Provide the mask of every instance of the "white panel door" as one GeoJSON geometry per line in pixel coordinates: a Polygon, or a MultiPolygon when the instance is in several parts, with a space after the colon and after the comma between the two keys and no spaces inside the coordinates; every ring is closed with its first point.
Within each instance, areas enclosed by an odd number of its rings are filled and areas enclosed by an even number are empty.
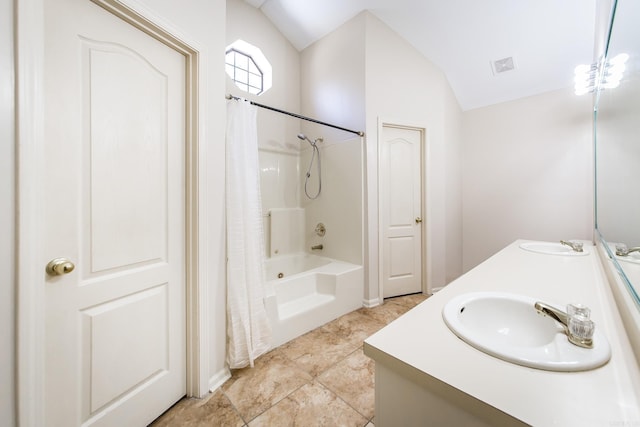
{"type": "Polygon", "coordinates": [[[422,134],[421,130],[383,125],[380,140],[380,208],[382,259],[382,282],[384,298],[420,292],[422,288],[422,219],[421,215],[422,201],[422,134]]]}
{"type": "Polygon", "coordinates": [[[44,201],[43,264],[62,256],[76,265],[74,271],[59,275],[48,274],[45,283],[45,342],[47,351],[45,365],[45,419],[49,426],[144,426],[186,394],[185,225],[185,57],[87,0],[45,0],[45,110],[46,166],[43,175],[46,197],[44,201]]]}

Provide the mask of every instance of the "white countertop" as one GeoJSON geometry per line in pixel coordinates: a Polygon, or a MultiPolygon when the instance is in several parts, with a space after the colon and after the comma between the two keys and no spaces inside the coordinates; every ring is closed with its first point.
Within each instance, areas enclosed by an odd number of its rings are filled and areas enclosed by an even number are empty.
{"type": "Polygon", "coordinates": [[[433,377],[528,424],[538,426],[629,426],[640,427],[640,370],[625,334],[594,246],[584,246],[589,255],[572,257],[539,254],[523,250],[518,247],[525,240],[519,240],[505,248],[366,340],[364,348],[365,354],[390,368],[407,365],[420,375],[433,377]],[[591,307],[591,318],[608,339],[612,350],[611,360],[604,366],[595,370],[569,373],[544,371],[512,364],[483,353],[460,340],[451,332],[442,319],[442,308],[453,296],[476,291],[500,291],[530,296],[552,305],[562,307],[568,303],[581,303],[591,307]]]}

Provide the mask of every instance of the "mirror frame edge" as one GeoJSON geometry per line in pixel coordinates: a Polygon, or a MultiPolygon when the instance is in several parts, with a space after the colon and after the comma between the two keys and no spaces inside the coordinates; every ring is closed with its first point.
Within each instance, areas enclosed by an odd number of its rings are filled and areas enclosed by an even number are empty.
{"type": "MultiPolygon", "coordinates": [[[[597,207],[598,192],[597,169],[597,125],[598,105],[601,90],[598,88],[593,98],[593,146],[594,160],[593,164],[594,170],[593,179],[594,197],[593,201],[594,205],[594,240],[602,262],[602,266],[620,316],[626,333],[638,364],[640,364],[640,297],[623,270],[604,237],[598,228],[597,207]]],[[[594,56],[602,56],[606,59],[609,52],[609,47],[618,4],[618,0],[612,0],[606,32],[606,37],[603,51],[600,55],[594,51],[594,56]]]]}

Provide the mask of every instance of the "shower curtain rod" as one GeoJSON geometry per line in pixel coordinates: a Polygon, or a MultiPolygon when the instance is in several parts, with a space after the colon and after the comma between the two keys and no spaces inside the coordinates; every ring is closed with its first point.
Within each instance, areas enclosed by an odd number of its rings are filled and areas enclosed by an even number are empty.
{"type": "MultiPolygon", "coordinates": [[[[296,118],[308,121],[333,128],[352,133],[356,134],[362,137],[365,135],[363,131],[357,131],[324,122],[311,118],[286,111],[272,107],[252,101],[247,101],[251,103],[250,104],[273,111],[288,115],[296,118]]],[[[233,99],[236,100],[241,100],[243,99],[238,97],[228,94],[224,97],[229,100],[233,99]]]]}

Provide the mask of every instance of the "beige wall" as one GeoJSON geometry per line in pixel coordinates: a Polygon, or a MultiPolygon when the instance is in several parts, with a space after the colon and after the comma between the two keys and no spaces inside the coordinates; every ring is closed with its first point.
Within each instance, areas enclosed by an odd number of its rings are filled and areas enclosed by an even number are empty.
{"type": "MultiPolygon", "coordinates": [[[[366,94],[365,83],[365,14],[360,14],[328,35],[301,51],[301,97],[302,114],[353,130],[365,130],[365,98],[366,94]]],[[[302,126],[303,131],[312,135],[323,135],[327,140],[338,141],[353,138],[351,134],[306,122],[302,126]]]]}
{"type": "Polygon", "coordinates": [[[462,152],[463,148],[462,133],[462,112],[453,94],[450,89],[448,94],[444,99],[444,138],[446,146],[445,155],[445,214],[447,218],[445,233],[446,237],[445,258],[445,284],[449,283],[458,277],[463,273],[462,253],[463,243],[462,217],[463,213],[462,183],[462,152]]]}
{"type": "MultiPolygon", "coordinates": [[[[367,303],[375,304],[379,297],[378,268],[378,169],[378,121],[382,120],[426,128],[428,148],[426,182],[427,211],[424,215],[431,226],[426,250],[431,260],[426,271],[431,287],[437,289],[461,274],[461,217],[460,142],[461,111],[443,73],[388,27],[368,12],[363,12],[302,52],[302,105],[304,113],[355,130],[365,129],[366,133],[364,160],[366,176],[364,254],[366,273],[364,298],[367,303]]],[[[341,132],[324,129],[324,133],[340,138],[346,138],[341,132]]]]}
{"type": "MultiPolygon", "coordinates": [[[[312,139],[323,136],[324,142],[319,144],[322,160],[322,193],[316,200],[310,200],[304,194],[305,174],[311,158],[311,151],[305,143],[300,165],[301,206],[306,209],[305,247],[320,243],[324,245],[323,255],[358,264],[363,262],[362,247],[363,231],[362,206],[363,188],[362,165],[362,139],[356,135],[305,121],[301,123],[302,131],[312,139]],[[321,221],[327,228],[326,237],[320,238],[314,234],[315,225],[321,221]]],[[[307,48],[301,52],[301,96],[302,114],[333,124],[355,130],[364,130],[364,20],[356,18],[307,48]]],[[[309,186],[312,194],[316,189],[317,181],[311,178],[309,186]]],[[[315,163],[311,173],[315,174],[315,163]]]]}
{"type": "Polygon", "coordinates": [[[461,223],[461,183],[459,173],[461,139],[459,134],[461,111],[444,74],[433,64],[388,27],[371,14],[366,13],[366,85],[367,137],[368,227],[368,294],[370,299],[378,297],[378,237],[377,190],[376,185],[378,177],[377,162],[378,152],[377,139],[379,120],[424,127],[427,135],[426,178],[426,210],[424,214],[428,225],[426,253],[430,260],[425,267],[431,289],[439,289],[461,273],[460,233],[461,223]]]}
{"type": "MultiPolygon", "coordinates": [[[[634,190],[636,183],[640,182],[640,170],[637,163],[640,158],[640,147],[637,137],[640,133],[640,121],[638,117],[640,94],[640,71],[632,65],[627,70],[623,83],[618,89],[602,91],[598,103],[597,128],[597,161],[598,167],[597,198],[598,230],[608,243],[625,243],[629,248],[640,246],[640,227],[637,226],[640,215],[640,199],[634,190]]],[[[626,267],[628,263],[621,263],[622,267],[626,267]]]]}
{"type": "MultiPolygon", "coordinates": [[[[265,16],[261,11],[251,6],[242,0],[227,0],[226,23],[226,46],[239,39],[243,40],[261,49],[273,68],[273,80],[272,87],[261,95],[253,95],[238,89],[230,78],[225,75],[226,88],[228,92],[240,97],[288,111],[295,112],[300,111],[300,60],[299,53],[265,16]]],[[[299,120],[282,114],[262,109],[258,109],[258,128],[259,144],[261,148],[282,149],[288,149],[300,147],[296,136],[300,131],[299,120]]]]}
{"type": "Polygon", "coordinates": [[[591,239],[593,231],[593,206],[591,120],[591,100],[589,96],[581,97],[575,96],[571,88],[464,112],[463,117],[463,161],[462,165],[463,187],[463,249],[464,271],[469,270],[508,244],[519,238],[554,241],[562,239],[591,239]]]}

